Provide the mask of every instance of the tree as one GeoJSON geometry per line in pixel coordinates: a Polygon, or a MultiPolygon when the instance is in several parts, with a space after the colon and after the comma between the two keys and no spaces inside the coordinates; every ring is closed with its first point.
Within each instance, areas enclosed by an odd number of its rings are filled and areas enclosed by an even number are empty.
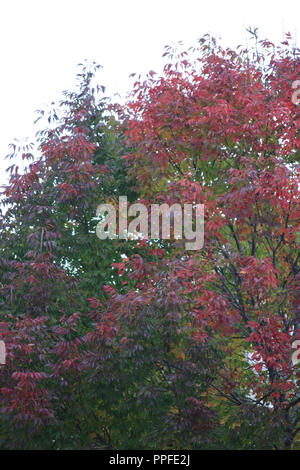
{"type": "MultiPolygon", "coordinates": [[[[78,91],[66,94],[61,106],[65,111],[60,120],[55,109],[47,129],[39,134],[40,153],[22,174],[12,165],[10,182],[4,190],[4,202],[9,206],[1,221],[1,337],[8,347],[7,367],[0,366],[1,401],[0,444],[2,448],[51,448],[252,449],[299,448],[299,369],[291,360],[293,342],[299,338],[299,109],[292,99],[293,85],[300,72],[299,50],[292,47],[290,35],[278,48],[268,41],[259,41],[254,29],[255,48],[222,49],[210,35],[201,39],[197,48],[190,53],[166,48],[167,63],[161,78],[151,71],[144,81],[136,79],[130,100],[123,106],[110,106],[104,98],[99,101],[93,83],[93,71],[83,65],[78,91]],[[148,207],[153,203],[205,204],[205,245],[200,251],[187,251],[183,240],[135,240],[97,240],[95,233],[97,204],[114,201],[120,195],[127,195],[130,201],[141,201],[148,207]]],[[[32,159],[31,152],[25,151],[23,158],[32,159]]]]}
{"type": "MultiPolygon", "coordinates": [[[[299,336],[299,110],[292,101],[292,85],[299,75],[299,51],[291,46],[291,37],[287,38],[278,48],[268,41],[258,41],[253,51],[223,49],[209,36],[200,39],[197,58],[194,63],[185,51],[165,67],[163,76],[157,78],[151,71],[146,80],[135,83],[131,101],[125,107],[125,127],[131,150],[125,157],[144,203],[205,203],[205,246],[198,253],[188,252],[175,240],[167,253],[161,245],[158,254],[154,254],[152,241],[142,247],[149,252],[121,264],[137,282],[132,289],[122,295],[111,293],[112,310],[144,327],[148,333],[140,332],[139,340],[130,336],[129,344],[137,348],[143,336],[149,338],[142,346],[144,360],[149,341],[155,341],[158,327],[165,335],[160,346],[160,355],[151,359],[170,387],[175,382],[175,397],[182,393],[180,406],[170,407],[165,420],[178,419],[184,430],[185,446],[237,448],[290,448],[297,439],[299,428],[299,373],[297,365],[291,364],[292,344],[299,336]],[[181,345],[172,360],[168,357],[173,343],[181,345]],[[180,377],[185,385],[190,381],[190,390],[183,389],[180,377]],[[197,433],[188,420],[197,421],[197,433]],[[203,442],[203,436],[209,436],[209,443],[203,442]],[[195,374],[190,376],[190,366],[195,374]]],[[[158,372],[153,376],[149,393],[152,400],[168,392],[154,385],[158,372]]],[[[175,52],[168,47],[165,54],[172,58],[175,52]]]]}
{"type": "Polygon", "coordinates": [[[78,375],[77,367],[81,336],[92,327],[92,321],[88,316],[89,306],[88,297],[100,291],[109,276],[112,280],[114,276],[111,264],[119,252],[130,253],[125,246],[118,246],[109,240],[104,244],[95,243],[96,208],[99,203],[124,191],[124,186],[128,185],[126,172],[121,159],[123,143],[118,133],[108,99],[102,96],[104,87],[93,88],[94,75],[99,67],[94,64],[82,64],[77,90],[65,93],[58,109],[54,108],[47,114],[42,110],[38,119],[48,117],[48,127],[38,133],[38,156],[34,157],[30,148],[13,147],[12,159],[20,158],[28,162],[23,175],[16,164],[9,167],[10,179],[3,192],[3,204],[8,208],[1,218],[1,275],[0,279],[1,311],[1,338],[6,342],[7,364],[1,368],[0,380],[1,390],[0,446],[6,448],[31,448],[85,445],[89,440],[89,426],[94,417],[79,431],[86,409],[92,410],[94,402],[86,397],[89,390],[86,377],[78,375]]]}

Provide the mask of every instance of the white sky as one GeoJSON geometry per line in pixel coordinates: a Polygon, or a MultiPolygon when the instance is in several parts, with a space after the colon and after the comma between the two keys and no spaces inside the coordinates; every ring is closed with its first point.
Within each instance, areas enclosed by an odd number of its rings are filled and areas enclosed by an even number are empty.
{"type": "Polygon", "coordinates": [[[60,98],[61,91],[72,87],[77,70],[76,65],[86,58],[101,64],[104,68],[100,76],[100,83],[105,85],[110,95],[117,92],[123,94],[130,89],[129,74],[133,72],[160,71],[163,46],[182,39],[188,46],[194,44],[197,38],[208,32],[222,37],[224,45],[232,47],[245,42],[245,27],[259,26],[260,35],[276,42],[282,41],[283,31],[290,31],[294,35],[298,28],[298,46],[299,36],[300,0],[254,0],[247,2],[243,0],[155,0],[147,1],[139,0],[0,0],[0,106],[0,183],[5,180],[4,170],[9,163],[3,159],[8,152],[8,144],[15,138],[34,137],[35,110],[60,98]]]}

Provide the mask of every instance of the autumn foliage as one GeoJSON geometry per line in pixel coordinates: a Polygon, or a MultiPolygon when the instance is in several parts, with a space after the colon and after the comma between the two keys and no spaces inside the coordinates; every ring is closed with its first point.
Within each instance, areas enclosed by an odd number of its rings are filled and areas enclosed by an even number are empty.
{"type": "MultiPolygon", "coordinates": [[[[38,134],[39,151],[34,158],[30,149],[21,149],[22,161],[29,161],[23,173],[14,163],[9,169],[10,179],[3,191],[4,210],[1,217],[0,264],[0,337],[7,345],[7,364],[0,367],[0,448],[225,449],[272,449],[299,448],[300,421],[299,366],[291,361],[294,341],[300,340],[299,195],[299,106],[292,101],[293,84],[300,76],[300,56],[289,35],[278,47],[266,40],[256,41],[254,48],[223,49],[211,36],[204,36],[193,51],[165,48],[166,65],[161,76],[152,72],[144,79],[135,76],[132,92],[125,105],[112,105],[94,85],[94,71],[83,65],[76,92],[66,92],[58,110],[48,115],[49,126],[38,134]],[[101,202],[112,202],[122,195],[148,205],[155,203],[205,204],[205,246],[199,251],[186,251],[183,240],[98,240],[95,234],[96,208],[101,202]]],[[[19,153],[15,146],[11,158],[19,153]]]]}

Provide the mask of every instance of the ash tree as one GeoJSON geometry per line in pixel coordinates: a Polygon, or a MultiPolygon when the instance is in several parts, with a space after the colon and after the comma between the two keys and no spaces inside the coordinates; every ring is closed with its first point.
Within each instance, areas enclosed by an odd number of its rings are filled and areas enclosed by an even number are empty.
{"type": "Polygon", "coordinates": [[[299,107],[292,98],[300,70],[299,52],[289,34],[279,46],[257,38],[257,31],[250,31],[256,43],[252,48],[223,49],[211,36],[204,36],[193,50],[165,48],[166,65],[161,76],[151,71],[144,80],[137,76],[130,96],[124,105],[112,105],[97,92],[92,69],[83,66],[77,91],[66,93],[59,110],[50,113],[47,129],[39,133],[39,154],[34,158],[29,148],[21,155],[29,163],[22,174],[16,165],[10,167],[10,180],[2,193],[6,209],[1,218],[1,338],[7,343],[7,366],[0,366],[0,448],[197,449],[290,449],[299,447],[300,414],[299,367],[292,359],[294,342],[300,339],[299,306],[300,279],[299,264],[299,107]],[[100,240],[96,236],[96,208],[101,202],[112,203],[121,195],[145,204],[203,204],[205,221],[204,246],[198,250],[186,250],[185,240],[177,240],[172,231],[170,240],[100,240]]]}

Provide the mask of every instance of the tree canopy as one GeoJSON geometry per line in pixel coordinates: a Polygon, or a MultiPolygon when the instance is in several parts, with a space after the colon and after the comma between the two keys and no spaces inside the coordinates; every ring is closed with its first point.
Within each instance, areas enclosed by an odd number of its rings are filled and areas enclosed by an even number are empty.
{"type": "Polygon", "coordinates": [[[22,172],[15,162],[9,168],[10,178],[2,193],[4,209],[0,221],[0,340],[6,341],[7,363],[0,366],[0,448],[57,449],[287,449],[299,447],[300,416],[299,367],[292,360],[294,342],[300,340],[299,193],[299,107],[292,98],[295,82],[300,76],[300,55],[289,34],[279,46],[258,38],[254,30],[254,48],[223,49],[210,35],[200,39],[196,48],[188,51],[165,47],[166,64],[161,75],[150,72],[145,79],[136,76],[133,89],[125,104],[115,104],[105,97],[104,87],[94,86],[97,64],[82,64],[76,91],[65,92],[59,107],[46,116],[49,125],[38,133],[38,152],[34,156],[31,149],[13,148],[12,159],[19,155],[27,165],[22,172]],[[152,204],[204,204],[205,240],[202,250],[187,251],[183,242],[172,236],[170,240],[100,240],[95,236],[97,206],[101,203],[115,203],[119,196],[127,196],[130,202],[143,202],[148,208],[152,204]]]}

